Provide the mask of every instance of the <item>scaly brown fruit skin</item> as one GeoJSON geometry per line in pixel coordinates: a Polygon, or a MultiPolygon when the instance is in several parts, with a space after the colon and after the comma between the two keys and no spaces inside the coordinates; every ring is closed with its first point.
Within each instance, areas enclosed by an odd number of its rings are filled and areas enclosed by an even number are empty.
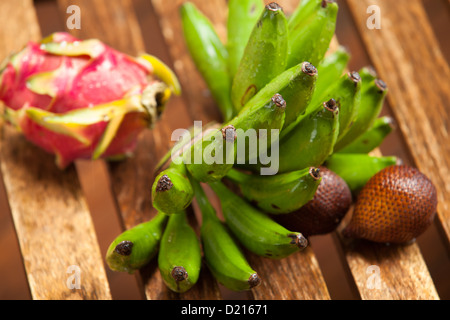
{"type": "Polygon", "coordinates": [[[416,168],[404,165],[393,165],[382,170],[371,178],[361,191],[356,202],[352,218],[349,224],[343,231],[343,235],[347,237],[360,238],[375,242],[386,243],[407,243],[412,241],[424,232],[432,222],[436,213],[437,203],[437,193],[434,185],[427,177],[416,168]]]}
{"type": "Polygon", "coordinates": [[[322,176],[322,180],[312,200],[296,211],[285,215],[278,215],[274,218],[285,227],[300,232],[305,236],[309,236],[329,233],[335,230],[342,220],[348,211],[352,203],[352,195],[350,190],[345,181],[332,171],[324,167],[319,167],[322,176]]]}

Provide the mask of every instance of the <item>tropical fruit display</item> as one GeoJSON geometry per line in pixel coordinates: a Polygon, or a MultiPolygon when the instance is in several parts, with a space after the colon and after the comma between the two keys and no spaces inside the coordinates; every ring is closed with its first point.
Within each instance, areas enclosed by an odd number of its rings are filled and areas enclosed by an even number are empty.
{"type": "Polygon", "coordinates": [[[436,209],[436,191],[431,181],[415,168],[402,165],[396,156],[376,156],[371,152],[379,147],[392,130],[392,118],[380,115],[388,92],[388,86],[369,65],[358,70],[347,70],[351,55],[344,47],[330,49],[337,21],[338,5],[335,1],[317,0],[304,0],[288,15],[277,2],[266,4],[259,0],[228,0],[227,38],[222,41],[210,20],[190,1],[180,4],[179,15],[186,47],[199,73],[203,78],[223,120],[193,139],[184,139],[171,150],[155,176],[151,192],[153,207],[159,212],[155,217],[122,233],[112,242],[106,255],[106,261],[112,270],[133,273],[154,258],[168,289],[183,293],[195,286],[203,266],[208,268],[219,283],[234,291],[253,290],[264,281],[255,265],[250,265],[246,252],[269,259],[279,260],[295,254],[308,247],[312,236],[337,232],[356,241],[369,241],[385,243],[407,243],[421,235],[432,222],[436,209]],[[195,200],[200,215],[198,232],[190,225],[188,217],[195,200]],[[354,213],[342,232],[337,230],[353,205],[354,213]],[[215,195],[220,207],[214,207],[205,190],[206,185],[215,195]]]}

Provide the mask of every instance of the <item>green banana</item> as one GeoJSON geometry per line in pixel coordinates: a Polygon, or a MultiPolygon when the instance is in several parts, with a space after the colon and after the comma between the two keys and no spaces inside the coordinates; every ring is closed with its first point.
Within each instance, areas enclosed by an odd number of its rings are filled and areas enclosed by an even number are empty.
{"type": "Polygon", "coordinates": [[[289,44],[290,44],[287,63],[287,69],[303,61],[308,61],[314,65],[318,65],[322,60],[328,50],[330,43],[335,31],[338,8],[337,3],[330,1],[311,1],[303,6],[304,14],[301,14],[301,6],[298,14],[294,14],[289,21],[289,44]]]}
{"type": "Polygon", "coordinates": [[[339,150],[339,153],[368,153],[379,147],[386,137],[393,131],[394,127],[394,122],[392,118],[387,116],[376,118],[372,127],[358,137],[349,144],[343,148],[339,150]]]}
{"type": "Polygon", "coordinates": [[[145,265],[157,254],[160,242],[166,223],[168,216],[163,213],[159,212],[150,220],[137,225],[132,228],[125,231],[118,236],[110,245],[107,251],[106,258],[106,262],[111,270],[116,271],[127,272],[131,274],[145,265]]]}
{"type": "Polygon", "coordinates": [[[339,113],[339,134],[338,139],[345,134],[356,115],[360,105],[361,95],[361,79],[358,72],[350,72],[343,75],[330,87],[326,91],[320,92],[315,92],[304,114],[298,117],[298,119],[280,133],[280,140],[283,140],[284,137],[290,134],[290,131],[299,126],[299,123],[313,114],[322,109],[322,105],[323,101],[330,101],[330,99],[334,99],[338,105],[339,113]]]}
{"type": "Polygon", "coordinates": [[[187,169],[194,178],[202,182],[211,182],[221,180],[233,166],[238,158],[239,163],[252,160],[258,155],[248,151],[245,144],[245,137],[250,129],[255,133],[263,129],[267,130],[266,133],[258,137],[259,140],[264,139],[267,145],[278,138],[277,131],[272,135],[273,130],[279,130],[280,130],[284,122],[284,112],[286,104],[281,95],[276,94],[259,105],[240,113],[234,118],[223,126],[221,130],[213,131],[203,139],[194,143],[189,152],[184,155],[187,169]],[[237,144],[234,140],[238,140],[237,144]]]}
{"type": "Polygon", "coordinates": [[[340,95],[336,99],[338,103],[339,107],[339,130],[338,141],[346,134],[357,115],[359,111],[361,98],[361,79],[358,72],[350,72],[346,75],[344,75],[342,80],[338,84],[338,88],[342,83],[342,90],[340,95]]]}
{"type": "Polygon", "coordinates": [[[339,132],[339,125],[340,113],[335,99],[332,99],[322,104],[318,110],[302,121],[286,135],[281,137],[278,153],[279,165],[278,173],[283,173],[291,171],[300,170],[309,167],[317,167],[323,163],[329,156],[332,152],[339,132]]]}
{"type": "Polygon", "coordinates": [[[311,103],[316,103],[321,101],[325,101],[331,98],[335,99],[338,105],[339,111],[339,130],[338,141],[346,134],[355,118],[357,116],[360,105],[361,97],[361,78],[358,72],[353,71],[343,75],[337,82],[336,84],[323,94],[315,96],[311,103]]]}
{"type": "Polygon", "coordinates": [[[283,130],[293,122],[295,121],[297,117],[305,111],[310,102],[315,89],[315,85],[318,75],[316,67],[307,62],[303,62],[283,72],[273,79],[250,100],[239,113],[239,117],[247,117],[250,113],[254,113],[263,104],[276,94],[280,94],[286,102],[287,108],[283,130]]]}
{"type": "Polygon", "coordinates": [[[288,48],[287,21],[282,9],[278,4],[273,2],[265,6],[264,10],[251,33],[238,68],[232,82],[231,91],[231,100],[237,111],[241,110],[248,100],[252,97],[270,81],[276,76],[285,70],[286,66],[286,60],[288,48]]]}
{"type": "Polygon", "coordinates": [[[196,284],[200,274],[202,257],[200,243],[195,232],[189,224],[187,218],[186,212],[184,211],[178,214],[170,216],[161,239],[158,257],[158,266],[163,280],[168,287],[173,291],[180,293],[186,292],[196,284]]]}
{"type": "Polygon", "coordinates": [[[290,29],[294,28],[296,25],[303,24],[306,19],[307,21],[307,17],[311,15],[314,11],[317,6],[321,5],[322,1],[323,0],[302,0],[298,6],[297,6],[293,12],[288,18],[288,24],[290,29]]]}
{"type": "Polygon", "coordinates": [[[231,290],[238,291],[249,290],[257,286],[261,283],[261,279],[249,264],[239,245],[231,234],[226,226],[217,216],[215,210],[209,201],[204,191],[200,185],[196,180],[192,179],[192,184],[194,189],[196,201],[200,209],[202,215],[201,234],[202,245],[205,259],[207,265],[218,282],[231,290]]]}
{"type": "Polygon", "coordinates": [[[224,44],[222,43],[209,19],[199,11],[193,3],[186,2],[181,5],[180,10],[182,26],[185,41],[190,54],[195,64],[206,83],[222,114],[224,121],[231,119],[234,113],[234,109],[232,105],[230,97],[231,87],[231,81],[228,72],[228,53],[224,44]]]}
{"type": "Polygon", "coordinates": [[[222,182],[215,182],[209,184],[220,200],[223,215],[226,223],[234,235],[240,242],[245,247],[250,251],[258,255],[274,259],[280,259],[288,256],[305,248],[308,243],[307,239],[299,232],[292,232],[277,223],[266,214],[254,207],[244,199],[239,196],[226,187],[222,182]]]}
{"type": "Polygon", "coordinates": [[[236,129],[232,125],[227,125],[218,130],[210,130],[210,132],[205,134],[201,139],[193,143],[189,149],[183,154],[183,160],[190,174],[194,176],[194,178],[202,182],[214,181],[219,180],[232,168],[235,160],[235,151],[236,129]]]}
{"type": "Polygon", "coordinates": [[[186,175],[187,173],[185,165],[183,163],[177,164],[173,161],[169,167],[158,174],[152,186],[152,203],[154,208],[166,214],[176,214],[187,208],[191,203],[193,196],[193,190],[189,180],[186,175]]]}
{"type": "Polygon", "coordinates": [[[264,8],[264,2],[261,0],[228,0],[228,7],[227,32],[227,42],[226,46],[228,51],[228,68],[230,79],[233,79],[236,73],[243,55],[245,48],[253,29],[259,18],[264,8]]]}
{"type": "Polygon", "coordinates": [[[194,125],[185,130],[177,137],[172,137],[178,139],[175,144],[171,147],[161,159],[155,167],[155,172],[159,171],[163,168],[166,163],[171,163],[173,159],[180,162],[183,162],[183,158],[182,155],[185,150],[191,147],[194,142],[202,138],[205,133],[212,129],[216,129],[222,125],[214,121],[212,121],[203,126],[198,126],[194,125]]]}
{"type": "Polygon", "coordinates": [[[242,195],[250,202],[265,212],[272,214],[285,214],[297,210],[313,198],[316,191],[321,181],[320,169],[312,167],[301,170],[280,174],[268,176],[264,176],[255,174],[247,174],[235,169],[230,170],[227,177],[237,185],[242,195]]]}
{"type": "Polygon", "coordinates": [[[365,68],[359,72],[362,78],[361,87],[361,101],[357,116],[351,125],[349,129],[336,144],[334,151],[337,152],[349,144],[357,138],[373,125],[375,119],[379,116],[388,90],[386,85],[383,81],[372,76],[369,69],[365,68]]]}
{"type": "Polygon", "coordinates": [[[327,159],[324,165],[330,170],[334,172],[342,178],[346,182],[350,189],[355,194],[357,194],[370,178],[382,169],[388,166],[398,164],[398,159],[394,156],[385,156],[377,157],[364,154],[344,154],[336,153],[327,159]]]}
{"type": "Polygon", "coordinates": [[[358,72],[361,78],[362,84],[362,88],[361,90],[363,91],[368,88],[367,83],[369,83],[372,81],[376,80],[378,76],[375,70],[372,66],[365,66],[358,71],[358,72]]]}
{"type": "Polygon", "coordinates": [[[350,54],[343,46],[339,46],[336,50],[325,57],[317,67],[320,76],[317,80],[315,86],[315,90],[313,95],[320,95],[321,93],[325,92],[336,83],[343,74],[347,66],[350,59],[350,54]]]}
{"type": "Polygon", "coordinates": [[[278,140],[279,136],[279,132],[282,128],[285,120],[286,103],[283,97],[279,94],[275,94],[265,105],[265,106],[254,113],[241,115],[229,122],[237,129],[236,156],[236,164],[257,163],[258,160],[265,156],[267,150],[273,142],[278,140]],[[247,136],[250,142],[247,145],[247,136]]]}
{"type": "Polygon", "coordinates": [[[302,113],[304,113],[313,96],[315,89],[315,85],[318,78],[318,72],[317,68],[308,62],[301,63],[302,68],[302,72],[299,77],[291,79],[288,87],[283,89],[280,93],[286,101],[287,106],[285,122],[283,128],[287,128],[291,124],[295,122],[302,113]]]}

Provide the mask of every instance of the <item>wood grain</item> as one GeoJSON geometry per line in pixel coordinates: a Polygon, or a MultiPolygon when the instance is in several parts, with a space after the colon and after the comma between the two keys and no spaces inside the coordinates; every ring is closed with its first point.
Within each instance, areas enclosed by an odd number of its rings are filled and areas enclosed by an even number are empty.
{"type": "Polygon", "coordinates": [[[398,124],[404,136],[417,167],[433,181],[438,192],[438,211],[437,216],[447,237],[446,242],[450,242],[450,161],[450,113],[449,109],[450,93],[449,87],[450,79],[450,69],[441,52],[437,41],[430,25],[421,1],[417,0],[409,1],[404,0],[394,1],[375,1],[381,11],[381,29],[370,30],[366,26],[366,8],[374,2],[367,0],[361,1],[347,0],[353,16],[371,59],[374,65],[389,87],[388,99],[391,105],[398,124]]]}
{"type": "MultiPolygon", "coordinates": [[[[418,245],[415,241],[405,244],[385,244],[375,243],[363,240],[344,238],[341,233],[343,229],[350,219],[353,207],[339,227],[337,231],[332,236],[339,245],[340,253],[344,261],[348,264],[348,268],[354,280],[360,295],[363,300],[438,300],[439,296],[421,253],[418,245]]],[[[371,154],[374,156],[382,156],[378,149],[371,154]]]]}
{"type": "MultiPolygon", "coordinates": [[[[2,129],[1,152],[1,169],[8,198],[33,299],[110,299],[111,297],[95,233],[89,212],[73,167],[63,171],[56,168],[53,156],[47,154],[29,143],[10,126],[4,125],[2,129]],[[73,272],[67,269],[71,266],[77,266],[81,272],[80,289],[70,289],[66,283],[73,272]]],[[[19,1],[8,0],[0,2],[0,19],[8,22],[0,30],[0,55],[2,59],[13,50],[19,50],[30,40],[39,40],[41,36],[32,1],[25,0],[19,1]]]]}
{"type": "Polygon", "coordinates": [[[391,245],[381,244],[360,240],[344,239],[340,237],[336,240],[341,242],[347,263],[359,291],[360,295],[363,300],[438,300],[439,298],[432,279],[422,257],[418,245],[415,243],[403,245],[391,245]]]}
{"type": "MultiPolygon", "coordinates": [[[[169,150],[171,133],[174,129],[188,127],[191,121],[185,105],[180,98],[175,97],[169,103],[161,119],[154,129],[145,131],[140,138],[135,154],[127,160],[110,164],[110,177],[113,191],[126,229],[130,228],[153,217],[156,211],[151,204],[151,188],[155,175],[154,168],[161,157],[169,150]]],[[[142,32],[138,23],[133,2],[129,0],[124,0],[109,2],[100,0],[90,1],[81,1],[58,0],[58,4],[63,14],[69,4],[75,4],[79,6],[82,13],[82,29],[73,31],[74,35],[83,39],[90,38],[98,38],[116,49],[134,56],[147,51],[144,44],[142,32]]],[[[149,300],[168,299],[219,299],[219,291],[216,283],[207,270],[203,272],[197,286],[185,294],[177,294],[169,290],[162,281],[156,259],[140,271],[140,277],[143,283],[146,296],[149,300]]],[[[159,33],[159,29],[144,31],[148,33],[159,33]]],[[[165,43],[153,43],[154,46],[165,46],[165,43]]]]}
{"type": "Polygon", "coordinates": [[[419,248],[418,244],[414,242],[402,245],[391,245],[374,243],[367,241],[344,238],[341,234],[342,230],[351,218],[352,210],[350,210],[337,232],[333,234],[334,239],[340,249],[341,257],[348,266],[349,271],[355,282],[361,298],[365,300],[389,300],[393,299],[400,300],[435,300],[440,299],[435,286],[419,248]],[[380,279],[380,287],[372,287],[374,279],[380,279]]]}
{"type": "MultiPolygon", "coordinates": [[[[439,296],[419,248],[418,244],[414,241],[410,243],[399,245],[380,244],[362,240],[344,238],[341,233],[343,229],[350,219],[353,207],[351,208],[345,219],[333,235],[334,240],[338,245],[341,257],[348,266],[348,270],[355,282],[361,299],[366,300],[438,300],[439,296]]],[[[381,152],[378,149],[370,154],[376,156],[381,156],[381,152]]]]}
{"type": "Polygon", "coordinates": [[[249,253],[247,255],[249,262],[255,269],[262,278],[262,282],[260,286],[252,290],[252,295],[255,300],[329,300],[330,296],[312,247],[310,246],[303,251],[296,253],[288,257],[281,260],[275,260],[262,257],[249,253]]]}

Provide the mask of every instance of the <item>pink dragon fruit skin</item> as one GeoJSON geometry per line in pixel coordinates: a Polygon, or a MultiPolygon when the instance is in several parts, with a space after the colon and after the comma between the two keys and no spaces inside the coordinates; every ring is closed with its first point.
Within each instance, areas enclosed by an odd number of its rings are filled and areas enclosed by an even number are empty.
{"type": "Polygon", "coordinates": [[[31,42],[21,51],[9,58],[0,73],[0,104],[4,103],[6,120],[17,127],[27,139],[48,152],[55,154],[58,167],[65,168],[77,158],[114,158],[132,153],[140,133],[147,128],[151,128],[158,118],[172,93],[180,94],[179,82],[173,72],[158,59],[147,54],[134,58],[113,49],[96,39],[81,41],[66,33],[54,33],[39,43],[31,42]]]}

